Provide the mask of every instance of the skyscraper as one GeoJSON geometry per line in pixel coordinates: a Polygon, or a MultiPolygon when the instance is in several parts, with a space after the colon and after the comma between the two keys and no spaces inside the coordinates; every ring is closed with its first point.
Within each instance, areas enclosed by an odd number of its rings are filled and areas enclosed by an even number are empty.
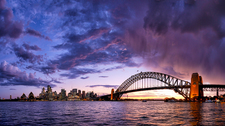
{"type": "Polygon", "coordinates": [[[61,100],[66,100],[66,90],[65,89],[61,89],[61,100]]]}
{"type": "Polygon", "coordinates": [[[71,93],[72,93],[73,96],[77,95],[77,89],[72,89],[71,93]]]}
{"type": "Polygon", "coordinates": [[[78,90],[78,96],[81,97],[81,90],[78,90]]]}
{"type": "Polygon", "coordinates": [[[52,93],[52,90],[49,84],[47,87],[47,93],[52,93]]]}
{"type": "Polygon", "coordinates": [[[85,98],[85,91],[82,91],[82,98],[85,98]]]}
{"type": "Polygon", "coordinates": [[[42,94],[45,94],[45,87],[43,87],[42,90],[42,94]]]}

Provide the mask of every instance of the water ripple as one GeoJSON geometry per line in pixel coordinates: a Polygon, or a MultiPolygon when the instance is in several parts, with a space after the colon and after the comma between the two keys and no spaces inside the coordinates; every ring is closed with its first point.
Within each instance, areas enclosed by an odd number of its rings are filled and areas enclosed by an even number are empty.
{"type": "Polygon", "coordinates": [[[138,101],[119,102],[101,101],[92,102],[90,101],[78,101],[74,102],[72,101],[64,102],[57,101],[53,102],[0,102],[0,125],[78,125],[85,126],[94,125],[98,126],[113,125],[134,125],[143,126],[166,125],[225,125],[225,104],[218,104],[196,103],[181,102],[173,103],[166,103],[158,101],[149,101],[145,103],[138,101]]]}

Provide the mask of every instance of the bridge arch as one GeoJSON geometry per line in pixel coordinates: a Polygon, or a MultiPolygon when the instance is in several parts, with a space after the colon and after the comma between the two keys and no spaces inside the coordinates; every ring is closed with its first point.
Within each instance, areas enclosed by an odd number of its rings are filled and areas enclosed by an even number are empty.
{"type": "Polygon", "coordinates": [[[140,80],[148,78],[155,79],[164,83],[165,85],[165,90],[166,88],[170,89],[172,88],[176,92],[183,96],[184,98],[189,99],[190,90],[191,89],[186,87],[190,87],[191,83],[187,81],[182,80],[167,74],[156,72],[140,72],[140,73],[133,75],[126,80],[120,85],[116,91],[116,94],[119,94],[119,99],[122,95],[124,91],[125,92],[129,90],[127,89],[136,82],[140,80]]]}

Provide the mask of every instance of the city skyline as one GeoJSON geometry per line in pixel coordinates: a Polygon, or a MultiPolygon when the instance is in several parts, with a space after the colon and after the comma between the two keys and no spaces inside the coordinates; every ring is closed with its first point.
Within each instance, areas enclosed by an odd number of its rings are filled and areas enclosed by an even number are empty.
{"type": "MultiPolygon", "coordinates": [[[[225,84],[225,62],[224,58],[225,54],[225,19],[225,2],[220,0],[216,1],[197,1],[191,0],[169,1],[153,1],[143,0],[142,2],[136,1],[75,1],[71,0],[65,1],[58,1],[50,0],[46,1],[36,0],[28,1],[0,0],[0,72],[0,97],[8,99],[17,97],[24,93],[27,95],[32,91],[36,97],[42,88],[50,85],[55,91],[60,92],[62,88],[68,90],[75,88],[84,90],[85,92],[94,91],[99,95],[110,94],[112,88],[116,89],[119,86],[129,77],[142,71],[144,72],[148,71],[165,73],[190,82],[191,78],[191,74],[197,72],[203,77],[203,84],[225,84]]],[[[159,98],[170,97],[183,98],[172,90],[162,90],[158,91],[149,91],[133,93],[125,95],[124,97],[143,98],[159,98]]],[[[206,95],[215,95],[215,93],[206,93],[206,95]]]]}

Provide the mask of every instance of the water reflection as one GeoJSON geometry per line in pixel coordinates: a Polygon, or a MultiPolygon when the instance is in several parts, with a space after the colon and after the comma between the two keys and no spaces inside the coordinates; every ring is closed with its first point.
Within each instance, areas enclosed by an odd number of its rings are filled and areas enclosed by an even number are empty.
{"type": "Polygon", "coordinates": [[[193,117],[192,121],[191,119],[190,121],[191,125],[200,125],[200,124],[202,117],[201,113],[202,103],[198,102],[190,102],[191,112],[190,112],[193,117]]]}

